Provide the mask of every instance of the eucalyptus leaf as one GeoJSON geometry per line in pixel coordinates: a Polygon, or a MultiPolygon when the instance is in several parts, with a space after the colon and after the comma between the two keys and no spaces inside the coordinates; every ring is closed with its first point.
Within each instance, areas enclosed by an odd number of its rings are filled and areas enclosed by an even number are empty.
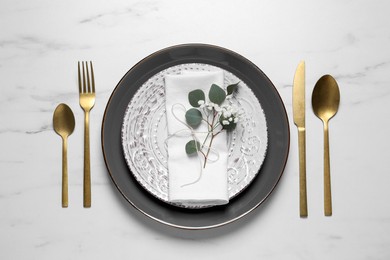
{"type": "Polygon", "coordinates": [[[237,84],[232,84],[228,86],[227,87],[227,95],[230,95],[236,90],[239,83],[235,83],[237,84]]]}
{"type": "Polygon", "coordinates": [[[212,85],[209,92],[209,97],[210,101],[216,104],[221,105],[224,101],[226,97],[226,93],[222,88],[215,84],[212,84],[212,85]]]}
{"type": "Polygon", "coordinates": [[[194,107],[198,107],[201,105],[198,102],[202,100],[205,101],[205,94],[202,90],[198,89],[191,91],[188,95],[189,103],[194,107]]]}
{"type": "Polygon", "coordinates": [[[196,108],[192,108],[188,110],[185,115],[186,121],[190,126],[195,128],[195,127],[199,126],[202,120],[202,116],[201,112],[197,109],[196,108]]]}
{"type": "Polygon", "coordinates": [[[185,147],[186,152],[189,156],[190,155],[197,153],[197,151],[200,151],[200,143],[198,141],[192,140],[188,142],[187,143],[185,147]]]}

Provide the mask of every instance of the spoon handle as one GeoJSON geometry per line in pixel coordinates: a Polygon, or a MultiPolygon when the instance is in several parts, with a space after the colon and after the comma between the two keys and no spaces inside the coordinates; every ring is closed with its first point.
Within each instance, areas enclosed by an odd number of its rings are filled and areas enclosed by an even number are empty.
{"type": "Polygon", "coordinates": [[[332,206],[331,189],[330,170],[330,166],[329,145],[329,138],[328,123],[326,120],[324,123],[324,206],[325,216],[332,216],[332,206]]]}
{"type": "Polygon", "coordinates": [[[63,208],[67,208],[68,206],[68,176],[67,157],[67,138],[65,137],[63,138],[62,153],[62,206],[63,208]]]}

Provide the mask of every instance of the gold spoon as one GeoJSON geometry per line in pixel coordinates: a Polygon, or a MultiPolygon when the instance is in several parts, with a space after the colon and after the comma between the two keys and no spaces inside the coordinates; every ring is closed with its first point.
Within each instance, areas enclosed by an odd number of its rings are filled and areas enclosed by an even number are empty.
{"type": "Polygon", "coordinates": [[[59,104],[54,112],[53,119],[53,126],[56,133],[62,137],[62,207],[68,207],[68,179],[67,158],[67,139],[69,135],[73,132],[75,125],[75,119],[72,110],[65,104],[59,104]]]}
{"type": "Polygon", "coordinates": [[[323,75],[317,82],[314,88],[312,95],[312,107],[315,115],[323,121],[324,131],[324,204],[325,216],[332,216],[331,186],[330,177],[330,170],[329,147],[329,141],[328,122],[337,112],[339,106],[340,98],[339,88],[337,83],[333,77],[329,75],[323,75]]]}

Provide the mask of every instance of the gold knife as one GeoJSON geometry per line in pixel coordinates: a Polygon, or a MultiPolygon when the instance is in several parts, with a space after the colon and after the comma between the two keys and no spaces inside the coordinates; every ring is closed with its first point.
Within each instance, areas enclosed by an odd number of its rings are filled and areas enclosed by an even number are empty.
{"type": "Polygon", "coordinates": [[[305,146],[306,148],[305,139],[305,79],[305,65],[304,61],[301,61],[298,66],[294,77],[293,88],[293,114],[294,122],[298,129],[298,136],[299,158],[299,173],[300,207],[300,217],[308,217],[307,202],[306,175],[306,157],[305,146]]]}

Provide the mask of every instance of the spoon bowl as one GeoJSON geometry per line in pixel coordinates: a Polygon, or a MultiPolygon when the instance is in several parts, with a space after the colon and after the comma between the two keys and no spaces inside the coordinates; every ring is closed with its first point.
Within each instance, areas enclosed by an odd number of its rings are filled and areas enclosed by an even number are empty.
{"type": "Polygon", "coordinates": [[[324,131],[324,208],[325,216],[331,216],[332,214],[331,184],[330,177],[330,167],[329,144],[329,139],[328,122],[337,112],[339,107],[340,99],[340,94],[338,85],[336,81],[332,76],[328,75],[323,75],[317,82],[314,88],[312,95],[312,107],[315,115],[323,121],[324,131]]]}
{"type": "Polygon", "coordinates": [[[323,121],[328,121],[337,113],[339,105],[340,99],[340,94],[338,85],[336,81],[332,76],[328,75],[323,75],[317,82],[314,88],[312,96],[312,105],[314,113],[318,117],[323,121]]]}
{"type": "Polygon", "coordinates": [[[71,135],[75,127],[75,119],[72,110],[65,104],[61,104],[57,106],[54,112],[53,119],[53,127],[56,133],[61,136],[62,140],[62,207],[68,207],[68,181],[67,158],[67,139],[69,135],[71,135]]]}
{"type": "Polygon", "coordinates": [[[59,104],[56,108],[54,112],[53,119],[53,125],[55,132],[63,138],[65,138],[69,136],[73,131],[75,127],[75,119],[72,110],[65,104],[59,104]]]}

